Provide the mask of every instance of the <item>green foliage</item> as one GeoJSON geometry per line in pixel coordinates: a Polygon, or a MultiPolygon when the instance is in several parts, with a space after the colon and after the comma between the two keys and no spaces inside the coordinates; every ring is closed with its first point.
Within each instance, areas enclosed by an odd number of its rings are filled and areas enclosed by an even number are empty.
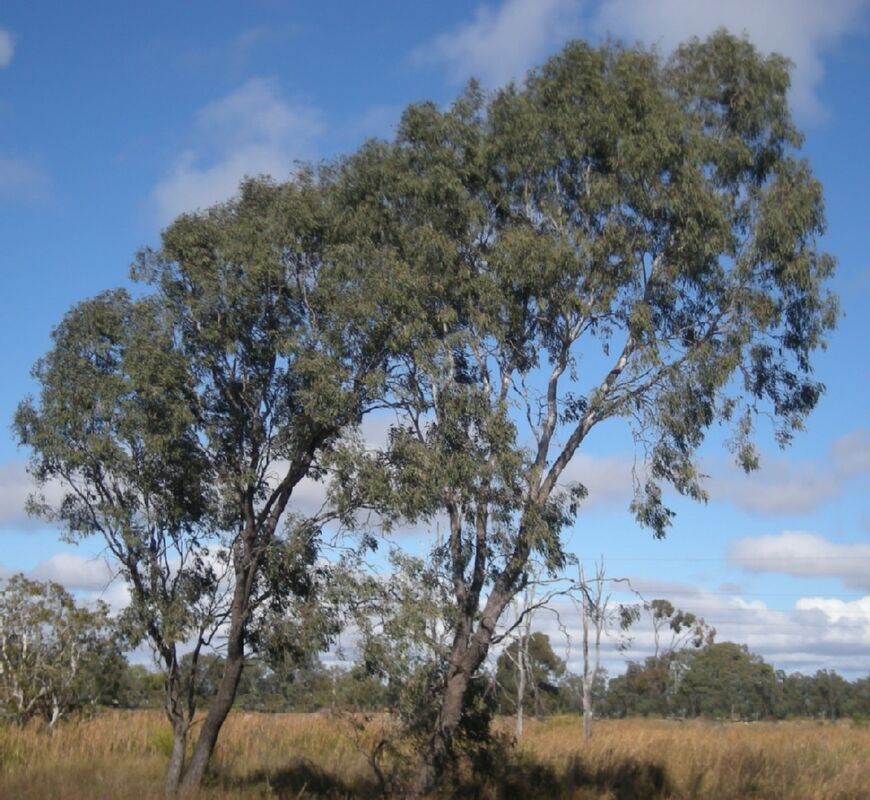
{"type": "MultiPolygon", "coordinates": [[[[131,274],[142,286],[135,299],[124,291],[107,292],[72,309],[53,335],[53,349],[33,370],[41,393],[22,402],[15,419],[19,441],[31,450],[31,471],[40,486],[57,483],[65,494],[55,507],[37,495],[32,509],[65,527],[69,538],[101,535],[131,588],[131,603],[123,618],[130,642],[147,639],[157,651],[166,680],[165,703],[183,759],[182,741],[193,722],[198,696],[193,682],[183,680],[179,644],[191,641],[193,669],[222,626],[227,655],[223,674],[184,780],[191,786],[199,784],[234,696],[245,652],[320,648],[335,634],[335,624],[313,599],[326,574],[317,566],[323,517],[294,514],[288,508],[299,481],[323,477],[320,459],[345,429],[358,423],[380,391],[393,320],[381,313],[374,288],[384,277],[372,270],[367,245],[344,226],[335,170],[325,168],[279,186],[266,179],[244,181],[237,198],[199,213],[181,216],[163,232],[160,248],[140,252],[131,274]]],[[[181,776],[179,759],[172,759],[166,790],[171,793],[181,776]]]]}
{"type": "MultiPolygon", "coordinates": [[[[698,501],[707,499],[696,454],[711,426],[728,425],[735,459],[747,470],[757,466],[752,427],[759,414],[772,419],[777,439],[785,445],[818,401],[824,387],[813,378],[811,358],[836,320],[837,303],[826,288],[835,263],[818,245],[825,226],[821,187],[798,152],[802,140],[787,110],[788,64],[778,56],[763,56],[747,41],[720,31],[704,41],[691,40],[666,59],[647,49],[573,42],[519,83],[486,96],[474,84],[447,110],[426,102],[406,109],[394,142],[369,144],[347,163],[354,180],[344,184],[360,235],[389,257],[393,290],[382,298],[402,317],[394,338],[399,354],[386,375],[387,402],[397,416],[386,448],[375,454],[352,442],[335,458],[334,498],[349,523],[359,508],[375,509],[387,524],[428,523],[445,516],[450,530],[432,565],[451,595],[450,679],[442,685],[442,709],[455,708],[453,693],[483,665],[501,614],[526,581],[530,559],[537,556],[553,573],[565,565],[562,534],[582,506],[585,488],[564,485],[565,469],[591,432],[603,421],[620,417],[633,431],[641,464],[632,508],[639,522],[663,537],[674,513],[664,503],[665,486],[698,501]]],[[[437,768],[459,718],[453,711],[448,722],[439,712],[430,758],[437,768]]],[[[699,621],[680,619],[678,630],[692,631],[699,621]]],[[[419,789],[432,786],[422,770],[419,789]]]]}
{"type": "Polygon", "coordinates": [[[528,636],[528,641],[513,641],[499,656],[496,663],[495,681],[500,691],[498,695],[500,713],[515,713],[517,708],[517,674],[519,653],[522,648],[527,664],[528,675],[526,679],[528,687],[523,700],[524,710],[537,716],[550,713],[558,706],[560,682],[566,671],[565,663],[553,650],[548,636],[540,632],[535,632],[528,636]]]}
{"type": "Polygon", "coordinates": [[[758,656],[749,653],[746,647],[723,641],[687,656],[688,666],[680,681],[676,700],[677,706],[685,706],[688,714],[694,716],[698,715],[746,719],[773,716],[776,685],[774,669],[758,656]]]}

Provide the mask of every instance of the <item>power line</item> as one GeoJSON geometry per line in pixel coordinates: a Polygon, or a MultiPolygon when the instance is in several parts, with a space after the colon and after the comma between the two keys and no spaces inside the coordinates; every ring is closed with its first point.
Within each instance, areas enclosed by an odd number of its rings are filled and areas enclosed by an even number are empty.
{"type": "MultiPolygon", "coordinates": [[[[605,557],[605,563],[620,562],[701,562],[728,563],[737,566],[746,561],[778,562],[783,561],[841,561],[870,560],[870,555],[851,555],[833,556],[829,555],[807,556],[742,556],[738,559],[718,557],[697,557],[693,556],[679,557],[605,557]]],[[[582,561],[591,561],[599,558],[583,557],[577,556],[582,561]]]]}
{"type": "MultiPolygon", "coordinates": [[[[629,578],[611,579],[605,579],[613,584],[610,590],[610,594],[645,595],[652,599],[653,594],[665,597],[672,595],[682,595],[701,598],[708,596],[725,597],[730,597],[743,599],[755,597],[779,597],[783,598],[794,597],[803,598],[819,596],[825,598],[862,600],[870,597],[870,591],[856,592],[819,592],[814,595],[810,591],[796,592],[765,592],[748,589],[741,592],[737,591],[729,592],[700,589],[674,589],[666,587],[658,588],[633,588],[633,583],[642,583],[646,578],[627,577],[629,578]]],[[[565,584],[571,583],[571,579],[565,578],[565,584]]]]}

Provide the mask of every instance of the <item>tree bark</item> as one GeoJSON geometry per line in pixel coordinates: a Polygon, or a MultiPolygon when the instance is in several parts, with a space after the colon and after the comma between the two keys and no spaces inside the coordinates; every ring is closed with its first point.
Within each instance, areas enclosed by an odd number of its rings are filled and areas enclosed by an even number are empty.
{"type": "Polygon", "coordinates": [[[452,754],[453,738],[461,720],[464,698],[472,675],[463,668],[451,674],[449,678],[443,694],[441,707],[433,730],[426,744],[411,781],[406,797],[410,800],[425,797],[441,783],[452,754]]]}
{"type": "Polygon", "coordinates": [[[164,797],[173,799],[177,795],[184,767],[188,726],[182,722],[173,722],[173,743],[170,758],[165,777],[164,788],[164,797]]]}
{"type": "Polygon", "coordinates": [[[591,737],[591,727],[592,707],[589,649],[589,617],[590,613],[588,591],[583,570],[581,565],[580,571],[582,610],[582,624],[583,640],[582,645],[583,659],[582,693],[583,731],[583,737],[587,742],[591,737]]]}
{"type": "Polygon", "coordinates": [[[462,620],[452,646],[450,668],[439,711],[433,730],[423,750],[405,795],[410,800],[424,797],[440,786],[451,758],[454,737],[461,721],[465,696],[472,677],[487,657],[497,621],[513,596],[497,587],[489,595],[476,630],[470,633],[475,615],[471,615],[462,620]]]}
{"type": "Polygon", "coordinates": [[[244,636],[248,594],[242,586],[234,598],[227,644],[227,654],[223,672],[217,692],[204,721],[180,785],[181,794],[185,795],[196,791],[201,785],[212,755],[221,729],[234,702],[244,662],[244,636]]]}
{"type": "Polygon", "coordinates": [[[517,679],[516,714],[516,737],[518,741],[522,739],[524,724],[524,700],[526,685],[526,661],[523,647],[521,642],[518,652],[517,671],[518,675],[517,679]]]}

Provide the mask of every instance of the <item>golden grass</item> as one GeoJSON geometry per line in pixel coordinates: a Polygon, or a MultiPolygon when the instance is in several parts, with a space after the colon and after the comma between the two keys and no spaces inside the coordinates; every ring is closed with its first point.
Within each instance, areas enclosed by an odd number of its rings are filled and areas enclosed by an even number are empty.
{"type": "MultiPolygon", "coordinates": [[[[591,742],[582,743],[579,718],[561,717],[528,724],[524,742],[493,768],[493,777],[468,776],[462,795],[486,798],[541,798],[639,800],[654,798],[733,800],[748,798],[781,798],[785,800],[848,800],[870,797],[870,728],[847,723],[825,724],[809,721],[752,724],[639,720],[597,722],[591,742]]],[[[35,726],[26,729],[0,728],[0,798],[71,800],[129,798],[144,800],[160,797],[161,778],[170,741],[167,726],[159,711],[106,712],[91,719],[67,721],[51,735],[35,726]]],[[[348,721],[317,714],[274,715],[236,712],[229,717],[215,756],[213,777],[201,798],[299,798],[376,796],[377,783],[365,754],[376,734],[372,727],[389,723],[377,719],[360,735],[348,721]]],[[[500,720],[497,728],[510,731],[511,721],[500,720]]]]}

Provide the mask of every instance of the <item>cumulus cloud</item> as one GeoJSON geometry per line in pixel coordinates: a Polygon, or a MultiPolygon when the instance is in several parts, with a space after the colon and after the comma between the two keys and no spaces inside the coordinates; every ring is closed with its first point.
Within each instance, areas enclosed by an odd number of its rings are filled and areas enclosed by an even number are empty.
{"type": "Polygon", "coordinates": [[[566,484],[577,482],[586,487],[588,495],[583,504],[584,510],[609,506],[618,506],[627,507],[633,494],[634,482],[632,472],[634,465],[633,459],[625,456],[595,456],[577,453],[568,464],[562,476],[561,483],[566,484]]]}
{"type": "Polygon", "coordinates": [[[114,572],[109,563],[103,558],[87,558],[75,553],[61,552],[53,555],[40,563],[27,574],[31,579],[42,581],[53,581],[71,589],[96,590],[103,590],[113,581],[114,572]]]}
{"type": "Polygon", "coordinates": [[[830,459],[834,468],[839,475],[846,478],[851,478],[870,473],[870,431],[861,428],[843,436],[836,440],[831,449],[830,459]]]}
{"type": "Polygon", "coordinates": [[[50,197],[52,189],[52,182],[43,169],[27,159],[0,157],[0,202],[7,202],[19,205],[34,205],[44,202],[50,197]]]}
{"type": "MultiPolygon", "coordinates": [[[[630,584],[646,598],[667,597],[678,607],[696,614],[716,629],[716,640],[744,644],[778,668],[811,672],[824,668],[835,669],[850,678],[866,675],[865,663],[870,656],[870,596],[848,600],[825,597],[804,597],[797,599],[791,607],[773,608],[764,601],[725,591],[711,591],[682,582],[667,581],[643,576],[633,576],[630,584]]],[[[567,658],[571,670],[577,672],[582,666],[580,617],[570,602],[558,600],[550,613],[542,613],[534,618],[533,628],[548,634],[558,654],[567,658]]],[[[624,670],[626,659],[641,661],[655,651],[655,635],[648,615],[644,614],[631,631],[630,648],[624,652],[617,650],[615,637],[603,640],[602,662],[612,676],[624,670]]],[[[638,602],[631,594],[614,594],[614,602],[638,602]]]]}
{"type": "Polygon", "coordinates": [[[842,490],[841,481],[831,470],[812,462],[778,460],[771,463],[765,463],[759,471],[747,475],[731,467],[721,476],[710,481],[708,488],[711,500],[729,502],[744,510],[768,515],[812,512],[823,504],[839,497],[842,490]]]}
{"type": "Polygon", "coordinates": [[[516,78],[566,40],[576,35],[616,35],[631,42],[639,40],[659,46],[665,53],[692,36],[704,37],[721,27],[746,35],[765,53],[779,52],[794,62],[792,101],[800,114],[817,119],[825,113],[817,94],[825,75],[823,56],[857,25],[868,0],[830,0],[822,4],[816,0],[731,0],[725,3],[714,0],[610,0],[593,3],[580,0],[506,0],[497,7],[482,5],[475,10],[473,19],[416,50],[413,55],[416,62],[443,64],[452,80],[461,81],[475,75],[492,87],[516,78]]]}
{"type": "Polygon", "coordinates": [[[785,531],[780,534],[738,539],[729,545],[728,556],[732,563],[750,572],[761,573],[776,573],[802,577],[828,577],[840,579],[847,587],[870,591],[870,545],[862,544],[834,543],[815,533],[796,531],[785,531]]]}
{"type": "Polygon", "coordinates": [[[15,50],[15,43],[13,38],[9,31],[0,28],[0,68],[6,67],[11,63],[15,50]]]}
{"type": "Polygon", "coordinates": [[[730,464],[711,471],[716,473],[707,485],[711,500],[729,502],[746,511],[771,515],[813,512],[823,505],[839,498],[849,489],[849,482],[870,473],[870,432],[861,427],[834,440],[826,458],[815,461],[763,460],[760,470],[747,475],[730,464]]]}
{"type": "Polygon", "coordinates": [[[445,67],[451,80],[461,82],[475,76],[489,86],[498,86],[512,79],[521,78],[526,70],[566,37],[579,32],[579,4],[574,0],[506,0],[497,9],[487,6],[478,6],[472,20],[437,38],[414,51],[413,60],[420,64],[439,64],[445,67]]]}
{"type": "Polygon", "coordinates": [[[291,103],[282,98],[273,82],[262,79],[252,79],[235,91],[201,109],[196,116],[192,138],[194,144],[179,155],[166,176],[153,191],[152,198],[161,222],[168,222],[182,212],[193,211],[232,197],[243,177],[263,174],[282,179],[290,175],[298,161],[312,158],[316,153],[316,140],[323,130],[322,114],[311,106],[291,103]]]}
{"type": "Polygon", "coordinates": [[[666,51],[692,36],[704,37],[722,26],[738,34],[745,33],[765,53],[779,52],[794,62],[792,100],[797,111],[803,115],[816,118],[824,113],[817,92],[824,78],[823,54],[854,28],[867,4],[866,0],[828,0],[822,3],[817,0],[694,0],[611,0],[601,4],[595,23],[598,32],[610,31],[631,40],[641,40],[657,44],[666,51]]]}
{"type": "MultiPolygon", "coordinates": [[[[12,528],[29,530],[40,526],[40,521],[28,515],[26,511],[27,498],[35,491],[35,484],[27,471],[26,464],[21,462],[0,464],[0,528],[12,528]]],[[[43,487],[42,492],[47,502],[52,505],[60,502],[63,493],[60,486],[52,483],[43,487]]]]}

